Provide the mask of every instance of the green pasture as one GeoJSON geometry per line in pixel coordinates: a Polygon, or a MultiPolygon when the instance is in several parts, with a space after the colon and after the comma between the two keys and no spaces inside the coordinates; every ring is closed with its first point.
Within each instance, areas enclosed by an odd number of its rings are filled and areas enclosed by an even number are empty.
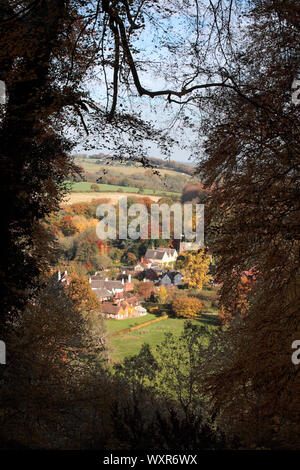
{"type": "MultiPolygon", "coordinates": [[[[139,188],[135,187],[128,187],[115,185],[103,184],[97,184],[99,188],[99,192],[122,192],[126,193],[130,192],[134,193],[138,193],[139,188]]],[[[92,191],[90,186],[94,183],[88,182],[75,182],[71,184],[71,192],[82,191],[92,191]]],[[[149,195],[157,194],[158,195],[162,194],[171,195],[177,195],[180,193],[157,190],[156,191],[149,189],[144,189],[142,194],[149,195]]]]}
{"type": "MultiPolygon", "coordinates": [[[[178,335],[182,332],[185,320],[186,319],[174,318],[168,318],[159,322],[151,324],[139,329],[121,335],[109,337],[110,357],[113,362],[120,362],[127,356],[131,356],[138,353],[143,343],[148,343],[152,348],[154,353],[155,347],[164,340],[165,333],[170,332],[176,335],[178,335]]],[[[136,324],[144,323],[158,316],[149,314],[146,316],[135,319],[119,320],[105,320],[105,324],[107,329],[108,334],[118,330],[127,328],[136,324]]],[[[199,320],[193,320],[192,323],[200,325],[209,325],[213,327],[217,325],[218,321],[216,317],[206,315],[202,315],[199,320]]]]}

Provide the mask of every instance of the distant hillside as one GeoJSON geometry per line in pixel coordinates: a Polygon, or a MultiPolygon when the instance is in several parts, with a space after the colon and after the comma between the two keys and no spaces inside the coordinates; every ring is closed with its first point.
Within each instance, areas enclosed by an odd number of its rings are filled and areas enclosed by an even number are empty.
{"type": "Polygon", "coordinates": [[[75,163],[83,168],[83,179],[75,177],[70,179],[75,182],[85,181],[91,183],[117,186],[121,186],[125,188],[136,188],[136,190],[152,190],[160,192],[170,192],[181,193],[186,184],[200,181],[193,174],[193,168],[185,164],[172,161],[167,161],[157,158],[153,158],[150,160],[156,172],[151,168],[145,168],[140,162],[125,161],[121,162],[109,155],[105,155],[101,153],[92,155],[80,154],[74,155],[75,163]]]}
{"type": "MultiPolygon", "coordinates": [[[[100,153],[90,155],[84,154],[78,154],[74,155],[75,159],[85,160],[86,161],[97,161],[98,164],[109,164],[109,166],[114,166],[135,167],[139,165],[135,162],[128,160],[122,162],[110,155],[99,152],[100,153]]],[[[160,169],[170,169],[177,172],[186,174],[191,175],[193,174],[193,165],[190,163],[184,163],[171,160],[170,161],[159,158],[148,158],[155,168],[156,167],[160,169]]]]}
{"type": "Polygon", "coordinates": [[[162,159],[156,158],[151,158],[150,160],[156,165],[154,166],[163,167],[161,168],[171,169],[174,171],[176,171],[190,175],[194,174],[193,173],[193,169],[190,165],[174,161],[174,160],[167,161],[162,159]]]}

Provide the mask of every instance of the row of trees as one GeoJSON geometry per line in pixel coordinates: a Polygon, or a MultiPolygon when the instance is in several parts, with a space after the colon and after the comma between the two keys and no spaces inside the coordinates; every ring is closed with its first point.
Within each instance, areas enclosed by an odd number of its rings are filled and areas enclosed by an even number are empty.
{"type": "Polygon", "coordinates": [[[160,191],[168,191],[181,192],[185,185],[190,178],[180,173],[178,175],[168,174],[161,174],[159,171],[150,169],[138,172],[134,172],[126,176],[122,175],[122,170],[118,173],[112,169],[110,170],[105,170],[105,173],[99,172],[98,171],[97,180],[100,183],[114,185],[118,185],[126,187],[135,187],[160,191]]]}

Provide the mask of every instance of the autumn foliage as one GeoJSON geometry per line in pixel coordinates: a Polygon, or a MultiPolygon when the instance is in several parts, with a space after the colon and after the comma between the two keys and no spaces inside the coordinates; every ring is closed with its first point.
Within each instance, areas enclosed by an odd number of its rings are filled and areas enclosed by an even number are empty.
{"type": "Polygon", "coordinates": [[[74,304],[79,311],[88,312],[97,310],[95,311],[101,312],[101,303],[98,299],[95,293],[93,292],[87,279],[81,278],[77,275],[73,273],[69,284],[66,288],[67,295],[71,298],[74,304]]]}
{"type": "Polygon", "coordinates": [[[146,300],[149,299],[149,298],[154,291],[154,283],[152,282],[140,282],[137,287],[138,294],[146,300]]]}
{"type": "Polygon", "coordinates": [[[222,306],[219,315],[220,322],[225,325],[228,326],[234,318],[244,318],[249,309],[249,304],[256,280],[257,274],[254,268],[251,268],[250,270],[239,273],[235,272],[225,280],[222,289],[222,294],[221,298],[222,306]]]}
{"type": "Polygon", "coordinates": [[[172,309],[176,316],[187,318],[197,318],[200,313],[204,311],[204,307],[202,303],[199,299],[195,297],[181,296],[176,296],[173,300],[172,305],[172,309]]]}
{"type": "Polygon", "coordinates": [[[219,410],[217,420],[229,438],[238,435],[242,445],[248,448],[299,449],[299,425],[300,403],[297,391],[300,387],[299,366],[291,362],[292,344],[300,329],[299,314],[300,309],[299,282],[299,190],[300,106],[292,102],[292,83],[299,75],[300,3],[292,0],[277,2],[267,0],[255,2],[250,17],[252,24],[245,28],[248,38],[242,49],[235,68],[242,68],[244,78],[238,77],[238,93],[223,89],[214,95],[209,124],[206,128],[205,157],[199,165],[199,172],[205,175],[207,187],[216,186],[207,201],[205,215],[208,228],[208,242],[217,261],[216,280],[221,285],[220,298],[223,309],[223,320],[231,325],[219,335],[216,348],[211,350],[207,378],[208,389],[215,410],[219,410]],[[258,278],[241,277],[241,273],[255,266],[258,278]]]}
{"type": "Polygon", "coordinates": [[[184,276],[183,281],[187,284],[189,288],[196,288],[202,290],[203,286],[209,283],[210,278],[209,273],[209,268],[211,257],[208,253],[206,248],[204,246],[200,251],[196,252],[192,251],[187,252],[181,265],[181,271],[184,276]]]}

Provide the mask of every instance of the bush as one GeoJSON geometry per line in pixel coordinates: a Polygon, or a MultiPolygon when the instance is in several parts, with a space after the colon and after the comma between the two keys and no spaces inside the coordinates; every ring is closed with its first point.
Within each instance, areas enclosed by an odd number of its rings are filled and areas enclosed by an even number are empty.
{"type": "Polygon", "coordinates": [[[172,310],[175,315],[181,317],[190,318],[197,317],[200,313],[204,311],[204,307],[202,303],[199,299],[195,297],[181,296],[175,296],[172,305],[172,310]]]}
{"type": "Polygon", "coordinates": [[[91,186],[91,190],[92,190],[96,192],[100,191],[99,185],[95,183],[94,182],[91,186]]]}
{"type": "Polygon", "coordinates": [[[150,297],[154,291],[154,286],[153,282],[140,282],[137,286],[137,290],[138,294],[146,300],[150,298],[150,297]]]}

